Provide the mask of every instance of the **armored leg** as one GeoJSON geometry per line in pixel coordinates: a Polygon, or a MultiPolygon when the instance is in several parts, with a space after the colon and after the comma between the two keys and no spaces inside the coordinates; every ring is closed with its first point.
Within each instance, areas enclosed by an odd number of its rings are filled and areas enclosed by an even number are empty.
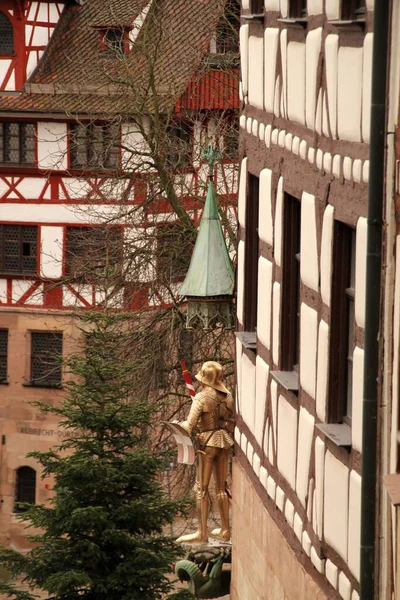
{"type": "Polygon", "coordinates": [[[229,504],[229,499],[226,490],[226,483],[228,468],[229,449],[219,449],[218,455],[215,457],[214,466],[214,475],[216,486],[216,497],[219,509],[221,521],[221,529],[215,532],[223,541],[230,541],[229,504]]]}
{"type": "Polygon", "coordinates": [[[215,452],[215,448],[209,448],[214,452],[208,453],[208,447],[205,452],[199,452],[199,456],[197,465],[196,480],[196,504],[198,515],[198,528],[195,533],[182,536],[176,540],[179,543],[183,542],[188,543],[206,543],[208,539],[207,523],[209,510],[209,499],[208,488],[212,472],[215,452]]]}

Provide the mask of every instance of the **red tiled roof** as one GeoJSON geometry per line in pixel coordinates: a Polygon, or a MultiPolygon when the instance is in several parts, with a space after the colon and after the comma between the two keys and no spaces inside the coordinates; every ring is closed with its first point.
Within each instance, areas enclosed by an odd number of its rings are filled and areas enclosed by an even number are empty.
{"type": "MultiPolygon", "coordinates": [[[[124,118],[138,111],[146,112],[152,109],[155,102],[159,102],[161,111],[171,107],[182,94],[198,69],[204,56],[208,52],[210,41],[222,12],[225,0],[153,0],[147,18],[129,54],[122,57],[106,58],[101,50],[99,26],[115,27],[132,23],[144,6],[148,4],[147,0],[86,0],[82,6],[74,5],[66,6],[45,52],[21,95],[0,94],[0,111],[14,111],[95,114],[119,114],[124,118]],[[149,87],[149,82],[154,83],[155,95],[149,87]]],[[[200,89],[194,84],[193,92],[195,96],[200,89]]],[[[222,81],[223,75],[212,75],[222,81]]]]}

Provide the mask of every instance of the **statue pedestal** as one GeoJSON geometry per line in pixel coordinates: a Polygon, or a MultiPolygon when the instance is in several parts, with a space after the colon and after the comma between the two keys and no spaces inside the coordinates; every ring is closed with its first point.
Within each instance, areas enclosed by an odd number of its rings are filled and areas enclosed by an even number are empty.
{"type": "Polygon", "coordinates": [[[229,594],[230,589],[231,569],[231,554],[232,546],[230,542],[225,542],[211,538],[208,543],[199,544],[189,543],[181,543],[180,545],[185,552],[186,558],[180,561],[176,564],[175,571],[180,579],[188,582],[188,588],[196,598],[203,599],[211,599],[220,598],[229,594]]]}

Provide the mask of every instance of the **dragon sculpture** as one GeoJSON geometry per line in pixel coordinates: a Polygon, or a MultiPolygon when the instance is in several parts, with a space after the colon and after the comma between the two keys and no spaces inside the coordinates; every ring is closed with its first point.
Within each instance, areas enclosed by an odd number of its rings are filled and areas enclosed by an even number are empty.
{"type": "Polygon", "coordinates": [[[216,553],[209,550],[205,552],[199,549],[199,551],[190,553],[187,559],[180,560],[175,567],[175,572],[179,579],[188,583],[188,589],[197,599],[207,599],[216,598],[229,594],[231,574],[230,570],[223,570],[223,563],[230,563],[231,557],[230,550],[223,550],[219,549],[216,553]]]}

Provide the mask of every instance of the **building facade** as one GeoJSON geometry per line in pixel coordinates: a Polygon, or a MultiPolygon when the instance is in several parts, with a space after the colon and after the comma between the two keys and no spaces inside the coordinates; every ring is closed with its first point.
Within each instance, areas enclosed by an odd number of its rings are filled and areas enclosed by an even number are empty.
{"type": "Polygon", "coordinates": [[[26,458],[27,451],[48,449],[64,436],[54,417],[41,414],[31,403],[36,400],[54,403],[61,401],[65,376],[56,357],[75,350],[79,336],[72,313],[77,310],[99,309],[111,299],[115,307],[136,311],[151,310],[172,301],[183,273],[182,256],[172,256],[176,223],[182,219],[198,220],[205,198],[208,168],[200,156],[205,144],[218,142],[225,157],[216,169],[216,182],[229,218],[234,218],[237,179],[234,114],[238,107],[236,2],[204,2],[196,7],[170,0],[99,1],[5,0],[0,7],[0,411],[1,433],[0,462],[0,541],[19,549],[26,547],[24,524],[17,520],[16,501],[45,502],[51,494],[52,481],[41,480],[36,461],[26,458]],[[96,272],[110,267],[129,244],[131,258],[119,290],[97,284],[96,272]],[[164,122],[158,139],[151,138],[156,114],[164,122]],[[167,166],[168,183],[162,182],[156,160],[167,166]],[[151,139],[164,149],[158,155],[150,150],[151,139]],[[179,199],[180,217],[168,197],[179,199]],[[149,73],[155,88],[147,94],[149,73]],[[166,264],[174,266],[167,278],[166,264]],[[178,26],[175,21],[176,9],[180,14],[178,26]],[[170,196],[164,190],[171,183],[170,196]]]}
{"type": "Polygon", "coordinates": [[[244,104],[240,119],[241,161],[239,189],[239,234],[237,288],[237,403],[236,454],[233,470],[233,599],[359,599],[360,561],[362,426],[368,190],[373,28],[373,1],[347,1],[243,0],[241,28],[241,92],[244,104]]]}

